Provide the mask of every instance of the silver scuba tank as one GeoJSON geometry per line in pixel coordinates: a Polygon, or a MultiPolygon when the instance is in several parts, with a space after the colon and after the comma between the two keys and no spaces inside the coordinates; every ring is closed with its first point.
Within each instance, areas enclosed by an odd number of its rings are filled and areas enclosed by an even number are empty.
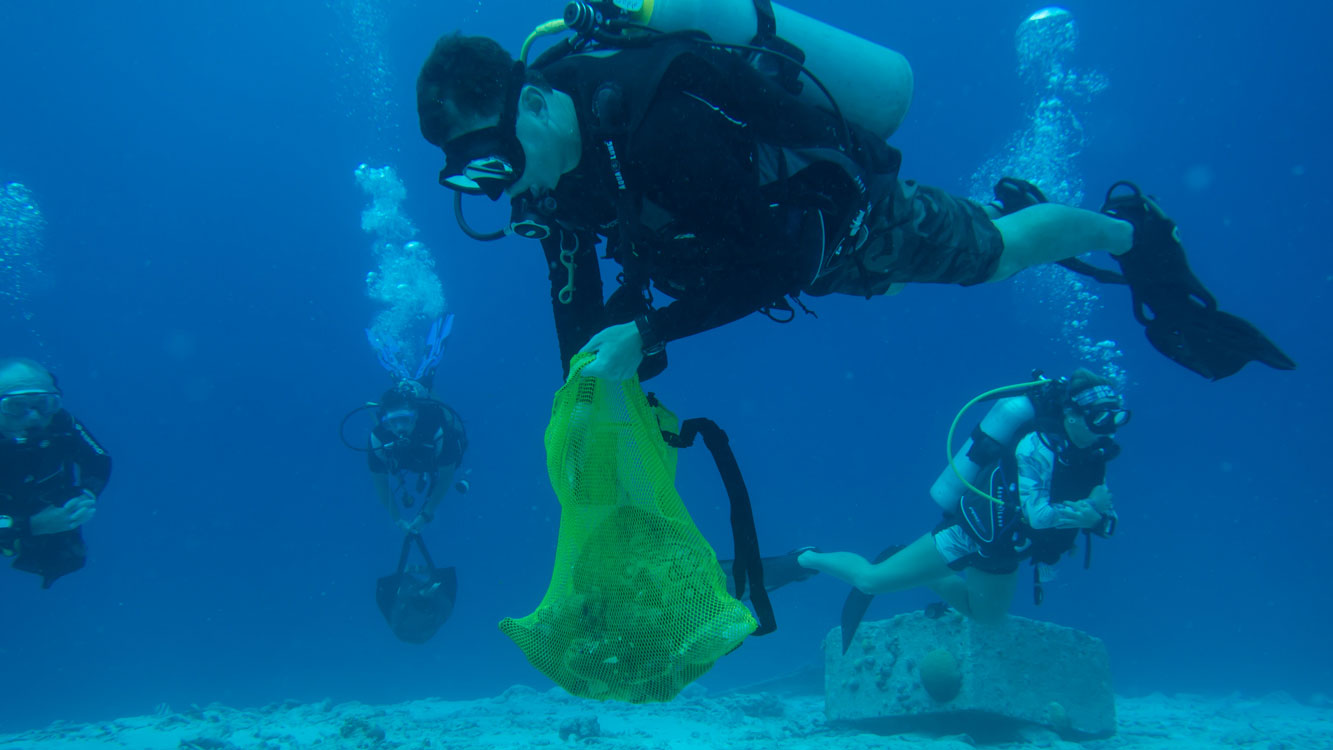
{"type": "MultiPolygon", "coordinates": [[[[829,90],[846,118],[885,139],[899,127],[910,105],[913,91],[913,73],[905,57],[892,50],[779,5],[772,3],[777,37],[799,47],[805,54],[805,64],[829,90]]],[[[727,44],[749,44],[756,34],[760,21],[754,0],[616,0],[617,5],[629,12],[630,20],[664,32],[696,29],[706,32],[715,41],[727,44]]],[[[828,110],[828,101],[817,86],[805,86],[800,95],[801,101],[828,110]]]]}
{"type": "MultiPolygon", "coordinates": [[[[1033,421],[1036,411],[1032,402],[1025,394],[1001,399],[991,408],[981,422],[980,427],[985,434],[1004,445],[1011,445],[1019,429],[1033,421]]],[[[954,512],[958,510],[960,499],[969,492],[957,473],[969,482],[975,482],[982,467],[972,461],[968,454],[974,445],[970,437],[955,454],[954,465],[959,473],[947,465],[930,489],[931,498],[946,512],[954,512]]]]}

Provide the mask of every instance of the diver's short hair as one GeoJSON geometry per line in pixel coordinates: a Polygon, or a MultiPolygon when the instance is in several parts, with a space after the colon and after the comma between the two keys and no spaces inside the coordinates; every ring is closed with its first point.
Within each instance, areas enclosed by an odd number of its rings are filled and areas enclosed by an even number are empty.
{"type": "Polygon", "coordinates": [[[495,40],[482,36],[467,36],[454,32],[439,39],[423,64],[417,80],[417,105],[420,129],[426,140],[441,148],[459,125],[453,118],[477,119],[498,115],[503,107],[503,100],[514,61],[510,54],[495,40]]]}
{"type": "MultiPolygon", "coordinates": [[[[439,39],[421,69],[416,84],[419,125],[423,137],[437,147],[442,147],[466,121],[498,116],[503,109],[515,62],[511,55],[496,40],[483,36],[467,36],[454,32],[439,39]]],[[[550,92],[551,86],[537,70],[527,69],[524,73],[524,82],[550,92]]]]}
{"type": "Polygon", "coordinates": [[[1114,382],[1085,368],[1078,368],[1070,375],[1067,391],[1071,396],[1097,386],[1105,386],[1115,391],[1119,391],[1114,382]]]}

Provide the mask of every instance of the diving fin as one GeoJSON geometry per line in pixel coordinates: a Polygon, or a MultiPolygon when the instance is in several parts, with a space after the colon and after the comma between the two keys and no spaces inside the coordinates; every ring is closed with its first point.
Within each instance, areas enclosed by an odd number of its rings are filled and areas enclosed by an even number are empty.
{"type": "Polygon", "coordinates": [[[1206,378],[1216,380],[1235,374],[1249,361],[1258,361],[1279,370],[1293,370],[1297,365],[1258,329],[1247,321],[1219,310],[1216,300],[1190,269],[1175,222],[1168,217],[1151,197],[1146,195],[1133,183],[1122,181],[1110,186],[1101,212],[1128,222],[1134,226],[1134,244],[1129,251],[1115,257],[1131,290],[1135,320],[1144,326],[1150,343],[1168,358],[1206,378]],[[1133,192],[1117,195],[1112,194],[1123,185],[1133,192]]]}
{"type": "MultiPolygon", "coordinates": [[[[843,653],[847,652],[858,628],[875,595],[864,593],[854,587],[849,593],[844,603],[841,615],[841,625],[843,653]]],[[[880,564],[901,550],[905,549],[905,545],[894,545],[883,550],[873,559],[873,564],[880,564]]]]}
{"type": "MultiPolygon", "coordinates": [[[[800,566],[797,560],[800,554],[814,548],[802,547],[791,551],[781,556],[761,558],[763,573],[763,586],[766,591],[770,592],[792,583],[803,581],[818,574],[819,571],[800,566]]],[[[733,573],[733,560],[719,560],[725,576],[729,595],[735,596],[735,583],[733,573]]],[[[740,600],[749,601],[748,591],[740,600]]]]}
{"type": "Polygon", "coordinates": [[[1014,177],[1006,176],[1000,179],[993,188],[995,199],[991,204],[1001,216],[1005,216],[1040,203],[1047,203],[1048,199],[1042,191],[1034,183],[1014,177]]]}

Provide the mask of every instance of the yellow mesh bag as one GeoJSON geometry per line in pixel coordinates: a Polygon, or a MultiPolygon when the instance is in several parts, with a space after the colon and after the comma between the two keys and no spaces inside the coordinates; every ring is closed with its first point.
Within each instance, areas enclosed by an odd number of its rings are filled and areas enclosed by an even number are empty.
{"type": "Polygon", "coordinates": [[[516,643],[533,666],[575,696],[636,703],[672,700],[683,687],[709,670],[717,659],[736,648],[757,626],[750,612],[727,592],[724,576],[714,552],[693,523],[674,486],[677,452],[662,440],[661,430],[676,431],[676,419],[667,409],[651,407],[636,378],[618,385],[579,374],[591,356],[574,360],[569,380],[557,393],[545,438],[550,482],[562,506],[555,564],[548,590],[536,610],[525,618],[504,618],[499,629],[516,643]]]}

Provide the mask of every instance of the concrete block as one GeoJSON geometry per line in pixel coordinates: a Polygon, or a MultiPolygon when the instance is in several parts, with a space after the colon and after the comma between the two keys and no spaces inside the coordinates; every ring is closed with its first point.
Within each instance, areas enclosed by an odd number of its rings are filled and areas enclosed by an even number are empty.
{"type": "Polygon", "coordinates": [[[828,722],[880,733],[927,732],[946,734],[966,733],[983,742],[1010,741],[1025,727],[1044,726],[1070,740],[1108,737],[1115,733],[1115,707],[1107,651],[1102,641],[1075,629],[1013,616],[996,625],[977,624],[952,611],[935,620],[915,611],[882,621],[862,623],[847,653],[843,655],[841,628],[832,629],[824,642],[826,711],[828,722]]]}

